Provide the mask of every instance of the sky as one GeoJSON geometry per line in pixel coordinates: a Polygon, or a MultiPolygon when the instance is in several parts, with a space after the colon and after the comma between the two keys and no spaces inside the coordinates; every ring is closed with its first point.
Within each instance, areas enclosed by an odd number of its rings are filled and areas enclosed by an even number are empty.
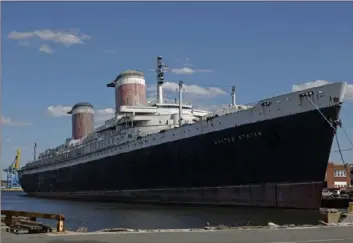
{"type": "MultiPolygon", "coordinates": [[[[181,79],[185,84],[185,98],[193,101],[193,105],[205,109],[214,109],[230,103],[231,86],[235,84],[237,91],[237,103],[245,104],[265,98],[292,91],[293,85],[315,85],[329,82],[346,81],[353,84],[353,2],[186,2],[182,3],[136,2],[2,2],[2,28],[1,32],[2,52],[2,150],[1,159],[3,168],[13,161],[18,147],[22,149],[22,165],[33,158],[33,143],[37,142],[39,152],[63,143],[71,134],[71,119],[65,112],[75,103],[85,101],[92,103],[96,110],[95,118],[98,125],[112,116],[114,105],[114,91],[105,85],[126,69],[139,69],[145,73],[149,98],[155,100],[155,73],[149,69],[155,68],[156,56],[162,55],[170,70],[165,76],[164,90],[169,98],[177,97],[174,84],[181,79]]],[[[341,116],[344,130],[353,139],[353,99],[353,85],[349,86],[341,116]]],[[[342,149],[353,149],[344,133],[339,131],[339,139],[342,149]]],[[[331,160],[342,164],[334,142],[331,160]]],[[[353,163],[352,151],[345,151],[343,155],[346,162],[353,163]]]]}

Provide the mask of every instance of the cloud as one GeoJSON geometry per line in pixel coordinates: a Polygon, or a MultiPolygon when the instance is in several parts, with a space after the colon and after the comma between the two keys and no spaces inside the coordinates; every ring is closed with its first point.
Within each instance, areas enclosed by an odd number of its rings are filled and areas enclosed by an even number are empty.
{"type": "MultiPolygon", "coordinates": [[[[324,80],[314,80],[316,81],[311,81],[306,83],[300,84],[296,84],[292,86],[292,92],[303,90],[314,87],[322,86],[323,85],[328,84],[331,82],[324,80]]],[[[348,83],[346,91],[345,96],[344,98],[347,100],[353,100],[353,85],[348,83]]]]}
{"type": "Polygon", "coordinates": [[[306,83],[300,84],[296,84],[292,86],[292,92],[303,90],[310,88],[321,86],[329,83],[328,81],[324,80],[314,80],[316,81],[311,81],[306,83]]]}
{"type": "Polygon", "coordinates": [[[115,110],[112,108],[106,108],[104,109],[100,109],[95,111],[95,120],[98,122],[105,121],[109,119],[114,117],[115,113],[115,110]]]}
{"type": "Polygon", "coordinates": [[[9,39],[18,40],[26,40],[35,38],[39,39],[43,41],[49,41],[62,44],[68,47],[72,45],[79,44],[85,44],[85,41],[90,40],[91,36],[84,34],[80,33],[80,31],[75,29],[71,29],[70,31],[56,31],[48,29],[45,29],[41,30],[37,30],[25,32],[21,32],[13,31],[9,33],[8,37],[9,39]]]}
{"type": "Polygon", "coordinates": [[[42,52],[49,54],[50,54],[54,53],[54,50],[49,46],[45,44],[44,44],[40,47],[39,51],[42,52]]]}
{"type": "Polygon", "coordinates": [[[59,105],[55,106],[50,106],[47,108],[49,115],[53,116],[54,117],[70,116],[70,115],[66,113],[70,111],[71,111],[72,106],[66,106],[59,105]]]}
{"type": "Polygon", "coordinates": [[[115,54],[116,52],[116,50],[105,50],[104,53],[111,54],[115,54]]]}
{"type": "Polygon", "coordinates": [[[180,75],[190,75],[196,73],[209,73],[214,71],[210,69],[193,69],[189,67],[184,67],[182,68],[172,68],[170,71],[173,73],[180,75]]]}
{"type": "Polygon", "coordinates": [[[32,124],[30,122],[18,121],[15,120],[9,117],[1,116],[0,118],[0,122],[2,125],[15,126],[28,126],[32,124]]]}
{"type": "MultiPolygon", "coordinates": [[[[70,116],[70,115],[66,113],[70,111],[72,107],[71,106],[67,106],[57,105],[55,106],[49,106],[47,109],[48,112],[50,116],[57,117],[70,116]]],[[[95,121],[98,122],[105,121],[113,117],[114,117],[115,111],[113,108],[106,108],[102,109],[98,109],[93,112],[95,112],[94,117],[95,121]]]]}

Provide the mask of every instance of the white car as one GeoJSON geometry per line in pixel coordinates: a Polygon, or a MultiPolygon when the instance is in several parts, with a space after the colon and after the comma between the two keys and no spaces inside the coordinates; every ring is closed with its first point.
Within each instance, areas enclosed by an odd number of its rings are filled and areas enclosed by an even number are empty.
{"type": "Polygon", "coordinates": [[[325,188],[322,192],[322,196],[325,197],[329,197],[333,196],[333,193],[326,189],[325,188]]]}

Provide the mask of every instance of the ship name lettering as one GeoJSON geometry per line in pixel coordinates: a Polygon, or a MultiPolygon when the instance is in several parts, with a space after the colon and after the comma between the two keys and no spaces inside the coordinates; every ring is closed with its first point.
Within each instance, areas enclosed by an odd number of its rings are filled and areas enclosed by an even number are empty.
{"type": "Polygon", "coordinates": [[[261,136],[262,134],[261,132],[257,131],[249,133],[239,135],[238,138],[240,140],[248,139],[261,136]]]}
{"type": "Polygon", "coordinates": [[[230,137],[226,137],[222,139],[215,140],[212,142],[216,145],[218,144],[233,143],[237,141],[237,140],[239,141],[247,139],[250,139],[256,137],[262,136],[262,133],[258,131],[253,132],[239,135],[234,137],[235,136],[230,137]]]}

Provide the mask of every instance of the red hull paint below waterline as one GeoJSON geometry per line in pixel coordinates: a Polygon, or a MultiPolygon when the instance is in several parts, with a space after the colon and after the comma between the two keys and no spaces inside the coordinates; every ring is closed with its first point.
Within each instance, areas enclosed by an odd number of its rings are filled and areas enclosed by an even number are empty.
{"type": "Polygon", "coordinates": [[[54,192],[28,192],[28,196],[59,198],[66,199],[125,202],[152,203],[175,204],[194,204],[211,205],[234,206],[272,207],[283,208],[312,209],[319,209],[321,200],[321,194],[324,184],[323,182],[308,182],[304,183],[289,183],[254,185],[233,186],[225,187],[218,187],[178,189],[162,189],[140,190],[108,191],[54,192]]]}

